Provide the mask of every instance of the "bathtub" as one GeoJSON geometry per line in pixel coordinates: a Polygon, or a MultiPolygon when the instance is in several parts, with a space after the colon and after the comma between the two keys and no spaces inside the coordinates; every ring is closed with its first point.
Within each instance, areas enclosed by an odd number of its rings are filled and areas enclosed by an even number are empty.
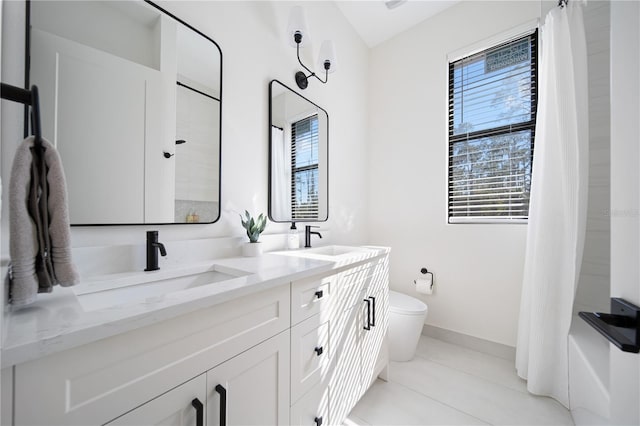
{"type": "Polygon", "coordinates": [[[609,342],[599,334],[578,316],[574,315],[568,339],[569,383],[569,394],[571,413],[576,426],[609,424],[610,415],[609,380],[609,342]]]}

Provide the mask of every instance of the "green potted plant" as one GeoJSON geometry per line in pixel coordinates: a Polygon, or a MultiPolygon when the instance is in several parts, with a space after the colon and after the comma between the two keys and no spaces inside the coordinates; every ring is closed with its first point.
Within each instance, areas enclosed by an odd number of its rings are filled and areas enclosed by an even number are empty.
{"type": "Polygon", "coordinates": [[[241,223],[246,232],[249,239],[249,243],[246,243],[243,247],[243,255],[249,257],[259,256],[262,252],[262,247],[258,241],[261,233],[265,230],[267,219],[262,213],[255,219],[251,216],[249,212],[245,210],[245,215],[240,214],[241,223]]]}

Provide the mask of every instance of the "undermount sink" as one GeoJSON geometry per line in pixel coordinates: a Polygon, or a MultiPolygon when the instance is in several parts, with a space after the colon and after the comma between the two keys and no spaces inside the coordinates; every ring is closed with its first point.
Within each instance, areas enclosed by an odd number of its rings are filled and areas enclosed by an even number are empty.
{"type": "Polygon", "coordinates": [[[92,311],[136,303],[151,303],[161,301],[169,295],[199,287],[216,283],[218,284],[252,274],[248,272],[210,264],[206,269],[200,268],[185,269],[150,272],[136,272],[128,274],[117,274],[102,277],[98,280],[85,283],[72,288],[82,307],[86,311],[92,311]]]}
{"type": "Polygon", "coordinates": [[[377,250],[365,247],[360,247],[336,245],[330,245],[328,246],[324,246],[287,251],[278,252],[278,254],[290,256],[328,260],[335,261],[346,259],[350,259],[355,256],[363,256],[368,257],[378,252],[377,250]]]}
{"type": "Polygon", "coordinates": [[[329,256],[339,256],[348,254],[352,254],[366,252],[371,251],[365,248],[346,246],[332,245],[330,246],[326,246],[306,249],[304,252],[318,255],[329,256]]]}

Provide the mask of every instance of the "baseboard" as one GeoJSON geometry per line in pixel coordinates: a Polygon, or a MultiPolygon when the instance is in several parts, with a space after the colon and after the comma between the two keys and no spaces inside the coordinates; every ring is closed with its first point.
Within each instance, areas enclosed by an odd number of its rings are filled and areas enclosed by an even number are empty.
{"type": "Polygon", "coordinates": [[[450,343],[465,347],[473,350],[491,355],[511,361],[515,361],[515,347],[510,346],[486,340],[472,336],[441,328],[425,324],[423,328],[422,334],[431,337],[450,343]]]}

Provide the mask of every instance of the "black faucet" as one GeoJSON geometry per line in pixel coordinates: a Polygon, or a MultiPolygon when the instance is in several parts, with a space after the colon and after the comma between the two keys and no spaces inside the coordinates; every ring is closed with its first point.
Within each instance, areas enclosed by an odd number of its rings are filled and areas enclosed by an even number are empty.
{"type": "Polygon", "coordinates": [[[306,226],[305,227],[305,248],[310,248],[311,246],[311,235],[314,234],[319,236],[319,238],[323,238],[320,232],[313,231],[312,233],[311,228],[320,228],[317,226],[312,226],[308,225],[306,226]]]}
{"type": "Polygon", "coordinates": [[[158,249],[162,256],[166,256],[166,250],[163,244],[158,241],[158,231],[147,231],[146,250],[147,266],[145,271],[154,271],[160,269],[158,265],[158,249]]]}

